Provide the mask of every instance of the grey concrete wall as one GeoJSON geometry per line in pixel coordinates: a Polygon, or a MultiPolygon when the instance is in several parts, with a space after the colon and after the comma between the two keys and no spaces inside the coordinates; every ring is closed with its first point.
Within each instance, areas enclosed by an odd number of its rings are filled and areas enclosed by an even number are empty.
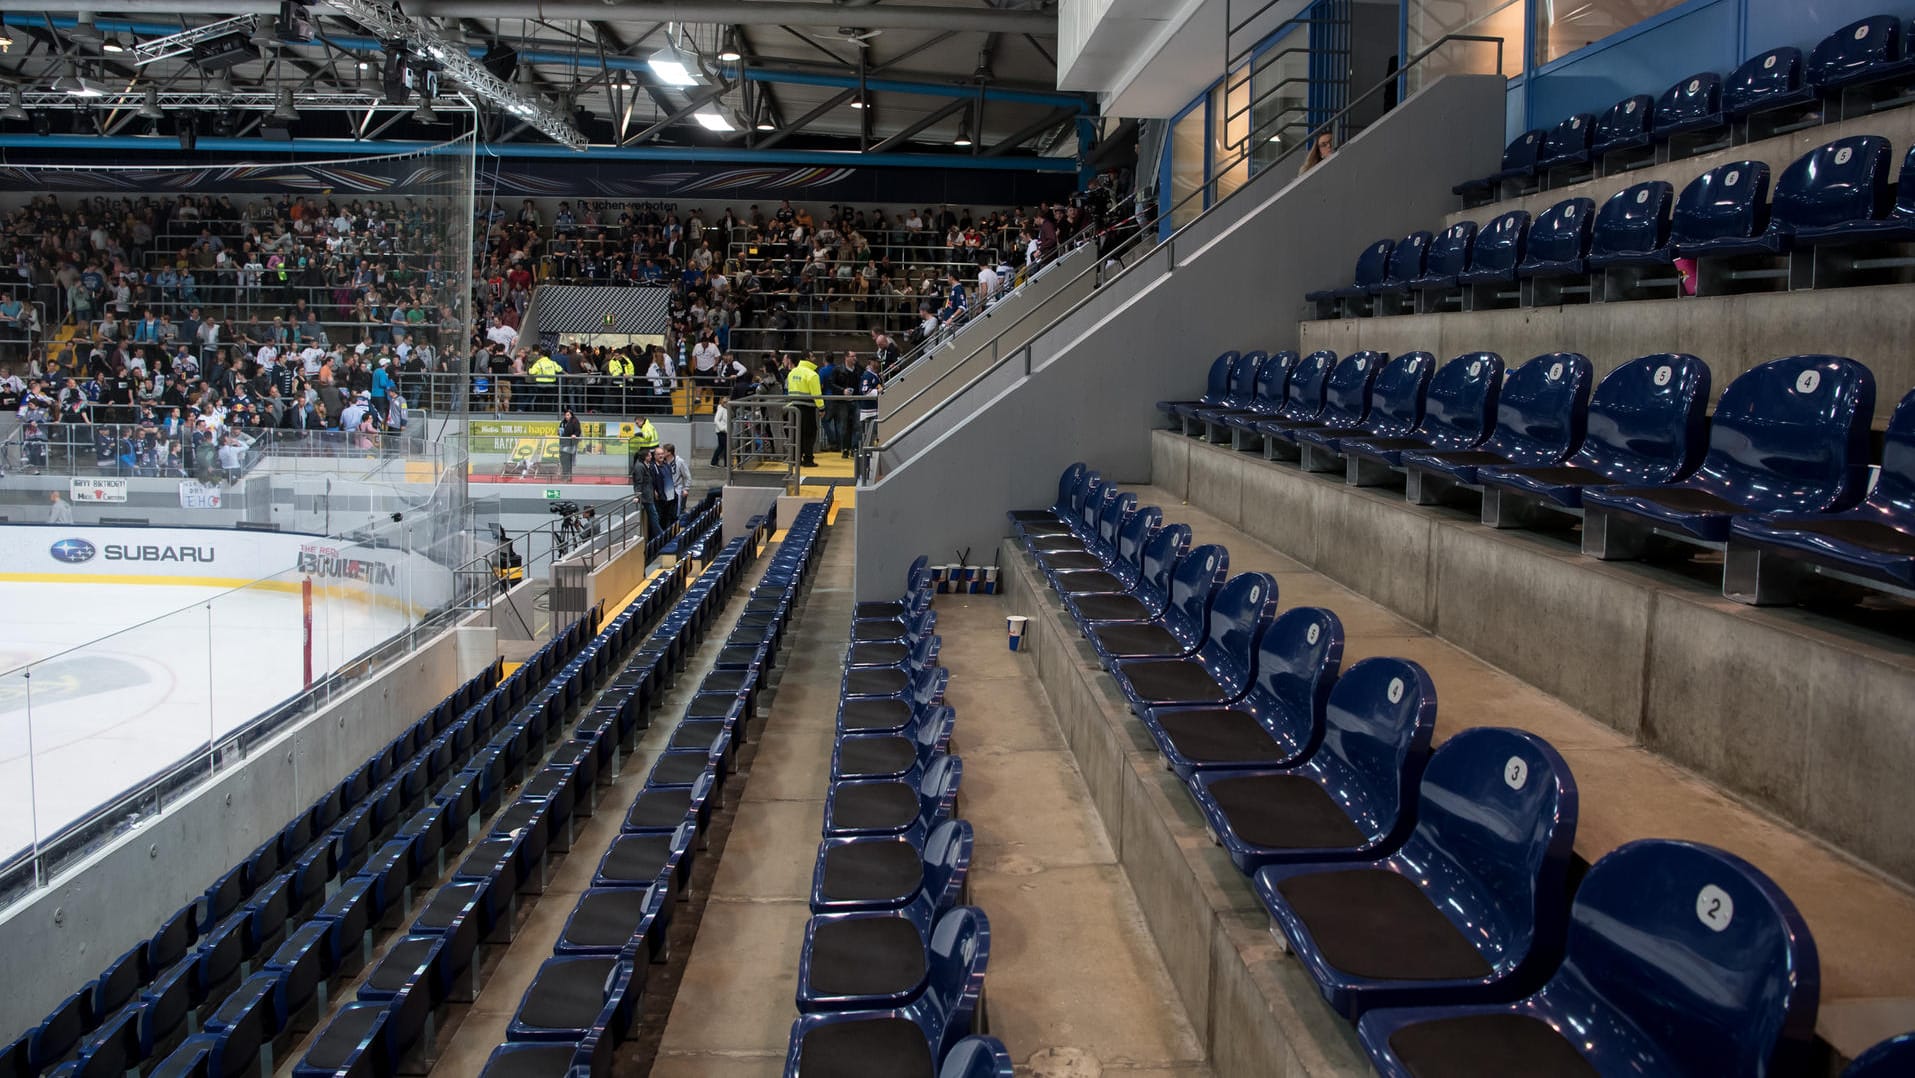
{"type": "Polygon", "coordinates": [[[1796,609],[1754,608],[1722,599],[1716,588],[1691,576],[1640,564],[1595,562],[1558,536],[1483,528],[1472,513],[1410,506],[1397,491],[1346,488],[1336,476],[1318,475],[1162,430],[1153,434],[1154,481],[1277,549],[1640,742],[1643,746],[1907,883],[1915,883],[1915,742],[1907,735],[1915,692],[1915,641],[1796,609]]]}
{"type": "Polygon", "coordinates": [[[1000,546],[1005,609],[1031,617],[1024,645],[1111,844],[1213,1073],[1222,1078],[1369,1075],[1371,1071],[1351,1027],[1328,1007],[1299,963],[1285,956],[1271,935],[1268,915],[1248,882],[1209,837],[1201,815],[1175,777],[1162,767],[1154,745],[1134,718],[1056,598],[1021,549],[1008,539],[1000,546]]]}
{"type": "Polygon", "coordinates": [[[42,891],[8,909],[0,919],[0,950],[8,970],[32,976],[15,976],[0,997],[0,1030],[26,1029],[111,960],[153,932],[165,918],[202,893],[218,875],[236,864],[452,689],[492,660],[491,631],[460,628],[446,632],[412,655],[361,684],[297,726],[278,735],[140,828],[120,837],[42,891]]]}
{"type": "Polygon", "coordinates": [[[1051,502],[1061,468],[1082,458],[1120,481],[1138,481],[1150,473],[1149,429],[1156,421],[1155,400],[1197,395],[1210,360],[1227,348],[1280,348],[1295,344],[1294,297],[1347,273],[1347,258],[1325,258],[1377,234],[1405,231],[1437,216],[1452,197],[1447,190],[1501,141],[1502,79],[1478,76],[1441,79],[1346,145],[1330,162],[1301,178],[1268,171],[1102,290],[1032,343],[1033,370],[1000,390],[967,393],[947,406],[962,422],[895,459],[876,483],[859,491],[858,590],[861,600],[891,593],[918,552],[956,548],[989,549],[1003,535],[1005,510],[1051,502]]]}
{"type": "Polygon", "coordinates": [[[1652,300],[1478,312],[1306,321],[1300,324],[1300,348],[1348,352],[1370,348],[1393,354],[1417,350],[1431,351],[1441,360],[1475,350],[1493,350],[1513,364],[1546,352],[1565,350],[1588,354],[1600,374],[1641,355],[1687,351],[1710,363],[1716,396],[1737,374],[1781,356],[1816,353],[1843,355],[1867,364],[1877,377],[1876,426],[1884,426],[1899,399],[1915,384],[1915,356],[1905,344],[1915,337],[1915,305],[1905,284],[1773,294],[1652,300]]]}

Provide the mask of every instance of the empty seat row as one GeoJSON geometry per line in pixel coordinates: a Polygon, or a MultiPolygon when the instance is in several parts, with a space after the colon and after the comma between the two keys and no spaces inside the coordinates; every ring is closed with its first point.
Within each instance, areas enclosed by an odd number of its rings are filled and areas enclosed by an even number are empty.
{"type": "Polygon", "coordinates": [[[1577,113],[1551,126],[1524,132],[1506,147],[1498,171],[1453,187],[1466,209],[1561,179],[1573,180],[1699,153],[1738,141],[1750,141],[1903,102],[1915,80],[1915,52],[1908,49],[1908,29],[1896,15],[1881,14],[1853,22],[1830,33],[1805,57],[1797,47],[1772,48],[1750,58],[1726,78],[1710,70],[1683,77],[1654,98],[1644,93],[1623,98],[1599,114],[1577,113]]]}
{"type": "Polygon", "coordinates": [[[990,947],[989,922],[982,911],[963,904],[972,849],[971,826],[955,816],[963,762],[948,749],[955,713],[942,702],[947,673],[937,662],[939,647],[928,558],[913,561],[899,599],[857,605],[844,666],[824,821],[798,969],[797,1008],[785,1068],[787,1078],[931,1078],[1009,1078],[1015,1072],[1002,1043],[982,1035],[981,990],[990,947]]]}
{"type": "Polygon", "coordinates": [[[1762,161],[1726,162],[1699,175],[1677,196],[1671,183],[1653,180],[1617,191],[1599,207],[1589,198],[1569,198],[1535,215],[1514,209],[1481,226],[1463,221],[1436,234],[1420,230],[1398,241],[1376,239],[1358,255],[1352,285],[1306,294],[1315,318],[1561,303],[1730,293],[1758,288],[1815,288],[1898,281],[1915,262],[1898,245],[1915,242],[1915,146],[1898,163],[1887,138],[1859,134],[1837,139],[1801,155],[1771,184],[1770,167],[1762,161]]]}
{"type": "MultiPolygon", "coordinates": [[[[655,618],[683,574],[665,574],[591,639],[597,613],[574,622],[417,750],[413,763],[368,795],[368,805],[345,813],[295,864],[291,887],[251,899],[250,905],[212,927],[201,943],[199,980],[240,977],[249,952],[231,953],[232,925],[251,916],[248,936],[259,936],[265,898],[284,904],[277,949],[252,953],[267,956],[230,994],[210,992],[201,1008],[201,1031],[166,1055],[157,1071],[172,1074],[240,1074],[272,1060],[272,1052],[324,1012],[328,985],[357,972],[371,953],[380,926],[401,919],[441,875],[447,862],[479,837],[479,822],[497,805],[501,790],[536,768],[536,760],[563,738],[563,716],[610,674],[618,654],[631,648],[647,618],[655,618]]],[[[205,911],[218,911],[232,900],[232,874],[206,892],[205,911]]],[[[374,970],[367,993],[391,983],[396,959],[390,955],[374,970]]],[[[110,1071],[88,1058],[73,1064],[75,1075],[110,1071]]]]}
{"type": "MultiPolygon", "coordinates": [[[[713,681],[737,677],[732,671],[714,669],[676,726],[639,792],[624,810],[624,821],[566,919],[549,957],[540,965],[507,1027],[506,1042],[494,1050],[483,1073],[494,1076],[611,1074],[611,1052],[631,1036],[651,966],[668,958],[667,935],[675,906],[688,887],[695,858],[735,758],[736,744],[745,737],[743,691],[717,692],[713,681]],[[700,710],[710,700],[727,706],[700,710]]],[[[659,632],[700,637],[709,621],[694,617],[695,610],[721,611],[757,554],[759,542],[768,533],[765,519],[754,517],[746,535],[734,538],[717,554],[661,624],[659,632]]],[[[703,528],[690,528],[679,537],[688,545],[700,542],[703,528]]],[[[769,669],[761,662],[743,671],[753,683],[769,669]]],[[[516,832],[536,818],[530,810],[511,822],[516,832]]],[[[538,800],[541,791],[528,786],[520,798],[538,800]]]]}
{"type": "Polygon", "coordinates": [[[1546,741],[1520,730],[1471,726],[1432,751],[1438,689],[1418,663],[1374,656],[1343,668],[1344,627],[1332,610],[1278,607],[1276,579],[1264,573],[1229,574],[1228,550],[1191,543],[1191,532],[1079,464],[1064,473],[1052,510],[1013,515],[1012,527],[1222,845],[1269,911],[1274,925],[1333,1010],[1358,1024],[1358,1038],[1382,1074],[1547,1073],[1761,1074],[1797,1064],[1812,1039],[1819,987],[1814,944],[1793,905],[1757,870],[1729,854],[1695,843],[1653,840],[1630,843],[1598,860],[1571,894],[1570,868],[1579,807],[1574,775],[1546,741]]]}
{"type": "Polygon", "coordinates": [[[1311,470],[1342,470],[1351,486],[1402,482],[1410,502],[1431,504],[1460,493],[1480,495],[1481,520],[1492,527],[1518,527],[1554,512],[1581,518],[1583,552],[1601,559],[1641,558],[1652,534],[1726,552],[1724,594],[1754,604],[1792,602],[1801,581],[1820,575],[1908,597],[1915,596],[1915,390],[1901,400],[1889,421],[1879,466],[1872,466],[1870,444],[1876,389],[1868,367],[1838,356],[1791,356],[1749,369],[1724,389],[1713,416],[1706,414],[1712,379],[1707,364],[1691,355],[1663,354],[1632,359],[1596,381],[1586,356],[1550,353],[1508,370],[1495,353],[1468,353],[1440,366],[1430,353],[1272,356],[1254,352],[1221,356],[1212,376],[1223,389],[1210,403],[1163,402],[1184,428],[1247,449],[1262,443],[1266,457],[1292,456],[1311,470]]]}

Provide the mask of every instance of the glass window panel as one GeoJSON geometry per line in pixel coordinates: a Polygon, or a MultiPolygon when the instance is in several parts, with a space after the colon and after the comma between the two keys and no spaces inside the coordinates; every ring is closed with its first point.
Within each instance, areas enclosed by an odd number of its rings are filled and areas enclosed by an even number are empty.
{"type": "Polygon", "coordinates": [[[1680,5],[1686,0],[1536,0],[1535,17],[1536,63],[1545,64],[1680,5]]]}

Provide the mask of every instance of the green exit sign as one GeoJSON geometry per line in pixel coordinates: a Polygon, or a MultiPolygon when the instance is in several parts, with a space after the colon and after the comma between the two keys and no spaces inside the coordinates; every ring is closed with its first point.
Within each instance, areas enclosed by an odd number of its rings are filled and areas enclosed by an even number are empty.
{"type": "Polygon", "coordinates": [[[563,494],[562,489],[556,488],[544,488],[544,498],[548,500],[558,500],[562,498],[563,494]]]}
{"type": "Polygon", "coordinates": [[[602,324],[607,327],[612,327],[615,323],[615,317],[613,313],[607,312],[602,315],[602,324]]]}

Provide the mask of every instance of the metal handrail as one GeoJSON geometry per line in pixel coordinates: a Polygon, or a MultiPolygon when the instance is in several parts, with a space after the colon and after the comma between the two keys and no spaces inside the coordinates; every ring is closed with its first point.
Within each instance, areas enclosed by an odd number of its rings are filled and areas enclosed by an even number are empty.
{"type": "MultiPolygon", "coordinates": [[[[1022,354],[1029,374],[1031,347],[1054,327],[1063,323],[1097,297],[1093,293],[1066,310],[1022,347],[1000,357],[987,368],[973,376],[960,388],[908,423],[901,429],[862,449],[861,453],[875,456],[940,413],[943,409],[1022,354]]],[[[1392,85],[1441,47],[1454,41],[1495,43],[1497,59],[1496,72],[1502,72],[1504,38],[1484,35],[1450,34],[1438,39],[1401,67],[1354,99],[1320,126],[1327,128],[1338,123],[1371,97],[1392,85]]],[[[1249,158],[1247,151],[1223,165],[1196,190],[1158,216],[1174,218],[1176,211],[1200,196],[1207,197],[1211,185],[1217,183],[1221,175],[1249,158]]],[[[1224,195],[1185,225],[1176,229],[1151,249],[1174,246],[1177,239],[1249,185],[1245,184],[1224,195]]],[[[1307,145],[1301,143],[1287,148],[1263,169],[1266,173],[1307,145]]],[[[1100,288],[1128,275],[1142,260],[1124,266],[1107,281],[1100,283],[1100,288]]],[[[1101,271],[1107,260],[1100,258],[1092,268],[1082,273],[1101,271]]],[[[1144,233],[1140,230],[1139,234],[1126,242],[1124,250],[1141,240],[1144,233]]]]}

